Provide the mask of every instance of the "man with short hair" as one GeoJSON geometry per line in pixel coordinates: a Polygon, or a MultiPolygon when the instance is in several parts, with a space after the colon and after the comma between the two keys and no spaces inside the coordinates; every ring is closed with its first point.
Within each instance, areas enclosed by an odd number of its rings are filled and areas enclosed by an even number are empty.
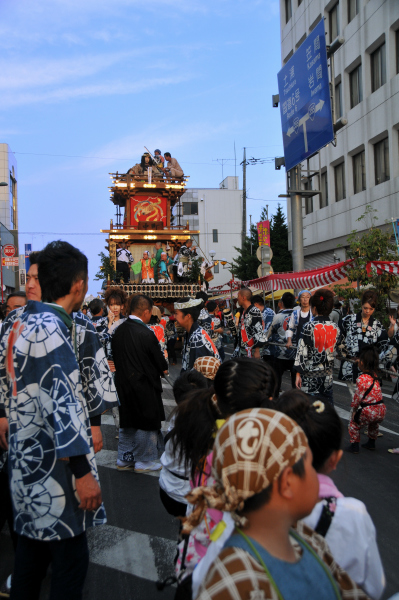
{"type": "Polygon", "coordinates": [[[170,152],[165,152],[164,156],[167,162],[167,167],[162,169],[166,175],[172,178],[172,179],[179,178],[183,177],[184,175],[183,171],[180,166],[177,160],[171,156],[170,152]]]}
{"type": "Polygon", "coordinates": [[[152,315],[153,300],[146,295],[138,294],[131,298],[129,317],[114,333],[111,343],[115,369],[115,382],[120,402],[120,422],[117,467],[119,471],[132,471],[143,473],[161,469],[161,465],[156,462],[163,450],[163,440],[161,432],[161,423],[165,418],[162,397],[161,377],[168,372],[168,366],[153,331],[147,327],[152,315]]]}
{"type": "Polygon", "coordinates": [[[237,346],[233,355],[234,357],[243,356],[251,357],[260,359],[260,350],[266,342],[266,334],[264,333],[263,326],[262,316],[258,308],[256,308],[252,302],[252,291],[248,288],[243,288],[238,291],[237,299],[238,305],[243,309],[238,324],[238,337],[237,346]]]}
{"type": "Polygon", "coordinates": [[[16,291],[18,292],[13,292],[8,295],[6,304],[5,317],[12,311],[25,305],[26,305],[26,293],[22,291],[16,291]]]}
{"type": "Polygon", "coordinates": [[[48,565],[52,564],[51,597],[60,600],[81,599],[89,558],[86,536],[87,527],[104,523],[106,519],[101,497],[86,400],[83,391],[76,351],[76,341],[71,313],[79,309],[87,291],[87,258],[78,250],[66,242],[58,241],[49,243],[39,256],[39,280],[44,302],[31,302],[14,322],[8,335],[1,338],[0,353],[8,359],[0,365],[1,396],[0,414],[9,418],[9,444],[10,484],[15,516],[14,525],[19,536],[11,594],[14,600],[38,600],[42,580],[46,573],[48,565]]]}
{"type": "Polygon", "coordinates": [[[122,241],[120,244],[120,248],[116,249],[116,271],[122,273],[124,283],[129,283],[130,279],[130,267],[134,260],[132,255],[126,247],[126,242],[122,241]]]}
{"type": "Polygon", "coordinates": [[[190,298],[174,304],[176,312],[176,321],[186,332],[182,352],[182,372],[192,369],[197,358],[205,356],[212,356],[220,360],[220,356],[213,341],[206,331],[199,325],[198,320],[203,303],[202,299],[197,299],[190,298]]]}
{"type": "Polygon", "coordinates": [[[296,350],[289,347],[286,341],[286,334],[295,303],[295,298],[293,294],[289,292],[285,292],[282,296],[278,303],[279,311],[275,316],[268,332],[268,341],[273,342],[279,345],[270,345],[270,351],[272,360],[271,363],[276,372],[278,380],[278,389],[280,392],[282,376],[285,371],[289,370],[291,374],[291,380],[292,388],[295,389],[295,383],[296,373],[294,369],[296,350]]]}
{"type": "Polygon", "coordinates": [[[103,317],[104,309],[104,304],[102,300],[98,298],[94,298],[89,304],[89,309],[92,315],[92,317],[91,321],[94,323],[98,321],[99,319],[103,317]]]}

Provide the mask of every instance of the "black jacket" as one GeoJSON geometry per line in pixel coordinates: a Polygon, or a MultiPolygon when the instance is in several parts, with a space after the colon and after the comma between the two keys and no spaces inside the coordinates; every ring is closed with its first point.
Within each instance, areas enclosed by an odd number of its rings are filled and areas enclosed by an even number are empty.
{"type": "Polygon", "coordinates": [[[159,430],[161,426],[161,421],[165,419],[165,415],[162,400],[162,392],[161,375],[169,368],[161,351],[155,334],[143,322],[128,318],[114,333],[111,344],[116,371],[115,376],[115,382],[120,402],[120,428],[134,428],[149,431],[159,430]]]}

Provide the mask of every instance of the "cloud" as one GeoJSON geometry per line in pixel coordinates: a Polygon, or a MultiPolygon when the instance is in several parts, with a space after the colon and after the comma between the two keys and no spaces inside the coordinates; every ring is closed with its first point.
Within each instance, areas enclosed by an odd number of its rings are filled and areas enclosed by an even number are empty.
{"type": "Polygon", "coordinates": [[[3,95],[0,101],[0,108],[4,109],[24,105],[52,103],[63,102],[80,99],[86,99],[92,97],[102,97],[112,95],[133,94],[137,94],[150,89],[154,89],[169,85],[176,85],[189,80],[191,76],[174,76],[176,77],[158,78],[153,78],[131,83],[124,81],[111,81],[95,84],[73,87],[66,87],[60,88],[47,92],[25,92],[3,95]]]}

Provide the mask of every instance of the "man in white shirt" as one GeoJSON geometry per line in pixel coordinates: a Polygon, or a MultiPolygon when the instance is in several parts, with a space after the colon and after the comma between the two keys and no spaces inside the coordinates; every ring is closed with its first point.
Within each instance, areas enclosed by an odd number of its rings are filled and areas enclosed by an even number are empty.
{"type": "Polygon", "coordinates": [[[122,273],[124,281],[124,283],[128,283],[130,280],[130,266],[134,261],[133,257],[129,250],[126,247],[126,242],[122,241],[120,245],[116,252],[116,271],[122,273]]]}

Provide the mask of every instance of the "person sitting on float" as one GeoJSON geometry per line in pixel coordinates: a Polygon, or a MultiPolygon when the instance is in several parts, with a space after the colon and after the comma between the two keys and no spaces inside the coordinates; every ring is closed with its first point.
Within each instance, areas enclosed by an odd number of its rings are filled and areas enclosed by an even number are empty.
{"type": "Polygon", "coordinates": [[[132,267],[133,272],[137,275],[141,272],[141,283],[154,283],[154,266],[156,262],[155,258],[150,258],[150,254],[149,251],[143,251],[143,258],[138,262],[133,264],[132,267]]]}

